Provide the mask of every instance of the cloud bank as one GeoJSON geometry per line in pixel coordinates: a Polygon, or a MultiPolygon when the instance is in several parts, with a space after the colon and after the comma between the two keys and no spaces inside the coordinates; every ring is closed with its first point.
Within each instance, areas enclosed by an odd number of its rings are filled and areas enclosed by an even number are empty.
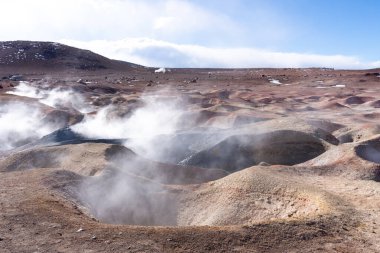
{"type": "Polygon", "coordinates": [[[146,66],[159,67],[181,67],[204,68],[210,67],[219,68],[257,68],[268,67],[285,68],[290,67],[294,68],[305,67],[327,67],[343,69],[360,69],[380,67],[380,61],[372,62],[366,62],[354,56],[336,55],[323,55],[307,53],[279,52],[256,48],[230,48],[210,47],[191,44],[180,44],[159,40],[144,38],[130,38],[121,40],[101,40],[87,41],[65,40],[59,42],[81,48],[88,49],[106,56],[113,59],[128,61],[146,66]]]}
{"type": "Polygon", "coordinates": [[[231,17],[212,9],[205,8],[201,5],[184,0],[138,0],[70,0],[62,1],[40,0],[13,0],[2,2],[2,9],[12,11],[3,11],[0,17],[0,40],[28,39],[33,40],[56,40],[67,38],[86,41],[100,38],[110,40],[121,39],[125,37],[148,37],[156,39],[180,42],[214,43],[220,41],[220,35],[229,34],[225,42],[239,41],[245,28],[235,22],[231,17]]]}

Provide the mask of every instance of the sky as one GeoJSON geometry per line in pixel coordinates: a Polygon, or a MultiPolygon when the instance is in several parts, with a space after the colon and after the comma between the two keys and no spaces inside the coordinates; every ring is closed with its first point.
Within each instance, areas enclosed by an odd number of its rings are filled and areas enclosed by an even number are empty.
{"type": "Polygon", "coordinates": [[[164,67],[329,67],[348,69],[380,67],[380,35],[378,27],[380,23],[380,1],[376,0],[200,0],[19,0],[1,0],[0,31],[0,40],[19,40],[54,41],[90,50],[113,59],[128,61],[147,66],[164,67]]]}

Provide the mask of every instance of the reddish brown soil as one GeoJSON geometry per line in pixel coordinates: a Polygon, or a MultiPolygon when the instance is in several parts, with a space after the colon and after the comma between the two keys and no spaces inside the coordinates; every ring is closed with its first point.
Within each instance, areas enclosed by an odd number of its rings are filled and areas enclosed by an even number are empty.
{"type": "MultiPolygon", "coordinates": [[[[42,80],[51,87],[70,86],[95,102],[104,105],[121,104],[133,109],[143,93],[165,91],[162,97],[178,96],[187,101],[186,112],[182,120],[197,118],[182,128],[203,127],[231,129],[240,134],[260,134],[271,137],[275,131],[301,132],[308,136],[305,140],[318,140],[324,148],[322,154],[308,161],[293,165],[257,163],[226,176],[217,168],[206,182],[188,180],[164,185],[179,202],[177,226],[140,226],[108,224],[94,218],[90,210],[76,200],[72,191],[82,181],[90,180],[109,165],[105,151],[111,144],[81,144],[63,145],[56,148],[31,148],[36,152],[43,152],[48,160],[53,151],[66,154],[64,161],[33,166],[27,168],[17,165],[31,161],[30,151],[4,153],[0,159],[0,252],[295,252],[380,252],[380,214],[380,163],[376,158],[380,153],[378,118],[379,112],[380,78],[376,77],[379,70],[281,69],[173,69],[165,73],[154,73],[154,69],[108,64],[106,68],[80,69],[67,66],[61,68],[58,59],[54,68],[48,68],[44,65],[5,65],[0,68],[0,77],[21,73],[24,80],[37,83],[42,80]],[[278,79],[282,85],[269,84],[268,78],[278,79]],[[91,82],[86,84],[78,83],[78,78],[91,82]]],[[[5,78],[0,83],[0,103],[22,100],[33,104],[36,100],[4,94],[19,83],[5,78]]],[[[274,140],[271,145],[277,149],[267,149],[273,157],[285,154],[274,140]]],[[[297,147],[299,140],[292,142],[285,138],[278,142],[285,147],[297,147]]],[[[170,175],[177,165],[162,164],[158,167],[170,175]]],[[[153,179],[131,172],[136,181],[153,179]]],[[[153,166],[153,162],[144,160],[144,166],[153,166]]],[[[205,173],[199,168],[193,167],[194,173],[205,173]]],[[[245,152],[251,147],[247,144],[241,152],[245,152]]],[[[43,108],[46,113],[54,109],[43,108]]]]}

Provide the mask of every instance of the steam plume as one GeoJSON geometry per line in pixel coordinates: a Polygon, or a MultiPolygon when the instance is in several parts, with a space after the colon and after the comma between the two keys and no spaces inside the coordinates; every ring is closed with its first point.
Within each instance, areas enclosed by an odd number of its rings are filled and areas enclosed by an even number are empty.
{"type": "Polygon", "coordinates": [[[46,88],[44,90],[42,86],[40,87],[36,87],[25,81],[21,81],[18,86],[17,85],[13,91],[9,91],[6,93],[10,94],[38,99],[40,103],[56,108],[72,108],[82,113],[87,113],[94,110],[85,100],[83,96],[69,88],[58,87],[50,90],[46,88]]]}
{"type": "Polygon", "coordinates": [[[49,133],[54,130],[49,124],[43,123],[40,120],[43,116],[41,112],[37,107],[18,102],[13,102],[0,106],[0,150],[8,150],[26,143],[39,138],[49,133]]]}

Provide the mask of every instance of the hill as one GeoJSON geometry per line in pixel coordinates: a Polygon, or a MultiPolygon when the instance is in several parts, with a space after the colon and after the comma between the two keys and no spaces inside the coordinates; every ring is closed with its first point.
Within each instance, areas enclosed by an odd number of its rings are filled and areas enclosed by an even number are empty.
{"type": "Polygon", "coordinates": [[[5,68],[43,68],[56,69],[99,70],[103,69],[120,70],[142,67],[139,65],[127,62],[113,60],[87,50],[80,49],[58,43],[52,42],[17,41],[7,41],[3,42],[0,42],[0,67],[5,68]]]}

